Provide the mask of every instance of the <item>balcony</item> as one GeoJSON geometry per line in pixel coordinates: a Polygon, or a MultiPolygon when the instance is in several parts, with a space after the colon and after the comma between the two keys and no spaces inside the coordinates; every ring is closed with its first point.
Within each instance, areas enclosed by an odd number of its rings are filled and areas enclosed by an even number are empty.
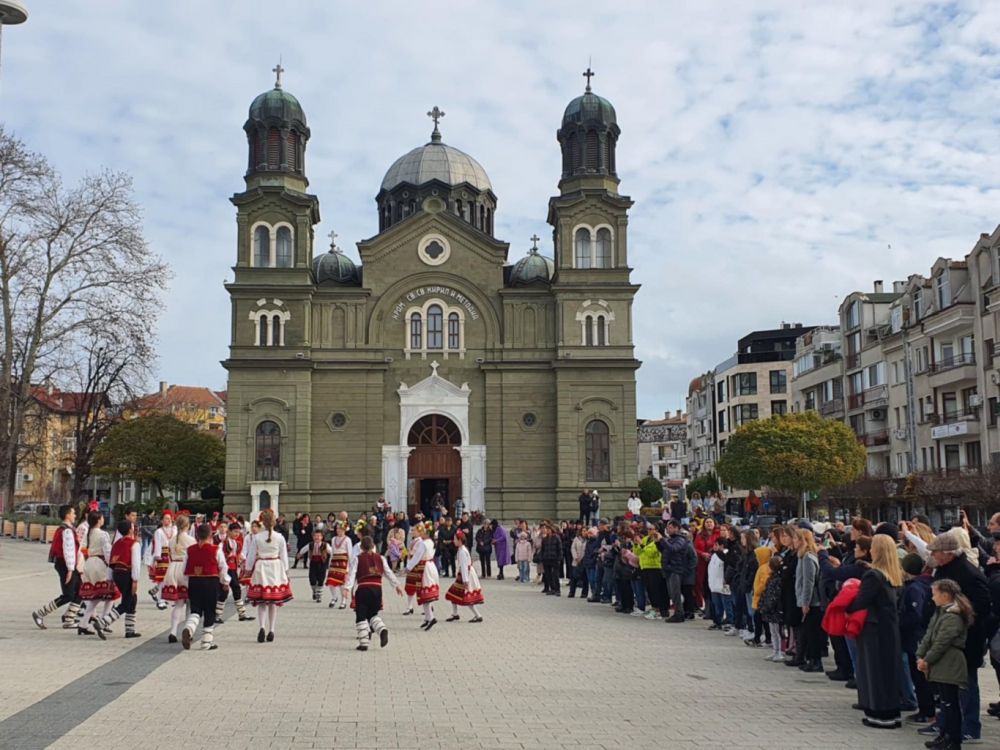
{"type": "Polygon", "coordinates": [[[966,407],[968,408],[931,415],[931,421],[937,424],[931,428],[931,438],[937,440],[965,436],[978,436],[980,432],[980,416],[978,407],[966,407]]]}
{"type": "Polygon", "coordinates": [[[845,369],[850,370],[857,369],[860,365],[860,353],[849,353],[845,358],[845,369]]]}
{"type": "Polygon", "coordinates": [[[856,394],[852,394],[848,396],[848,409],[853,410],[862,408],[864,405],[864,393],[860,393],[856,394]]]}
{"type": "Polygon", "coordinates": [[[820,414],[825,417],[829,417],[839,413],[842,413],[844,409],[844,403],[843,398],[834,398],[821,404],[819,410],[820,414]]]}
{"type": "Polygon", "coordinates": [[[929,378],[929,384],[933,387],[939,387],[966,381],[976,381],[977,377],[974,353],[968,352],[932,363],[928,368],[929,378]]]}
{"type": "Polygon", "coordinates": [[[875,386],[864,391],[862,395],[864,405],[872,408],[883,407],[888,404],[888,385],[884,385],[875,386]]]}
{"type": "Polygon", "coordinates": [[[882,429],[866,433],[863,437],[863,442],[865,446],[870,448],[889,445],[889,431],[886,429],[882,429]]]}

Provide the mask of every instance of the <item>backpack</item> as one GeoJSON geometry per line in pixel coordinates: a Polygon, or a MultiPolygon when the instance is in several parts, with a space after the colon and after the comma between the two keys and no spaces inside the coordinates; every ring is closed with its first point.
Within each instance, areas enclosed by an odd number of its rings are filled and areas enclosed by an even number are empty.
{"type": "Polygon", "coordinates": [[[589,508],[591,512],[597,512],[599,509],[599,497],[595,495],[590,498],[590,503],[589,508]]]}

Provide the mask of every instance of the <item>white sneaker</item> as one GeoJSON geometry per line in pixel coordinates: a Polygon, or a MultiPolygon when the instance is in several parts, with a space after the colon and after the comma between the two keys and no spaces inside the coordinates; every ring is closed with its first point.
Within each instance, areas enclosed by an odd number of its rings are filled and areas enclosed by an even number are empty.
{"type": "Polygon", "coordinates": [[[724,635],[729,636],[733,636],[737,635],[737,630],[730,626],[725,626],[723,630],[724,630],[724,635]]]}
{"type": "Polygon", "coordinates": [[[636,609],[629,613],[633,616],[640,617],[645,617],[646,613],[644,610],[640,610],[636,609]]]}
{"type": "Polygon", "coordinates": [[[657,615],[652,610],[648,610],[645,614],[642,615],[645,619],[650,620],[654,620],[658,619],[657,615]]]}

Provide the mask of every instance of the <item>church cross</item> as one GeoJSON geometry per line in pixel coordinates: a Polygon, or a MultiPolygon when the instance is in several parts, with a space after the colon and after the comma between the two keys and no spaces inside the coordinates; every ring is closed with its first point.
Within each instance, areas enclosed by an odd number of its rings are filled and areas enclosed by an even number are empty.
{"type": "Polygon", "coordinates": [[[432,110],[427,113],[427,116],[433,120],[434,124],[434,130],[437,131],[438,129],[439,120],[445,116],[445,112],[441,110],[435,105],[432,110]]]}
{"type": "Polygon", "coordinates": [[[281,76],[285,69],[283,68],[279,58],[279,62],[272,70],[276,75],[275,88],[280,89],[281,87],[281,76]]]}
{"type": "Polygon", "coordinates": [[[437,374],[437,370],[440,364],[436,361],[431,361],[430,366],[432,370],[432,375],[436,376],[437,374]]]}
{"type": "Polygon", "coordinates": [[[582,74],[587,80],[585,91],[589,93],[591,90],[591,78],[596,75],[591,69],[590,64],[588,64],[587,70],[582,74]]]}
{"type": "Polygon", "coordinates": [[[533,251],[537,251],[538,247],[538,241],[541,239],[536,235],[538,234],[534,234],[530,239],[533,243],[532,249],[533,251]]]}
{"type": "Polygon", "coordinates": [[[327,235],[330,237],[331,241],[331,248],[332,248],[336,247],[336,243],[335,241],[337,236],[339,236],[335,231],[331,230],[331,232],[327,235]]]}

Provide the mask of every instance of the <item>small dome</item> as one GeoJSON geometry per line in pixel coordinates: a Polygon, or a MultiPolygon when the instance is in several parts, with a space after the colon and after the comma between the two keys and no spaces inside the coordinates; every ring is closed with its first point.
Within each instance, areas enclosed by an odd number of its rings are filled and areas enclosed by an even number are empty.
{"type": "Polygon", "coordinates": [[[451,186],[467,183],[477,190],[483,191],[492,190],[491,182],[484,168],[473,158],[460,150],[447,145],[437,140],[433,140],[425,145],[414,149],[396,160],[388,170],[381,184],[381,188],[388,191],[404,183],[419,185],[435,180],[439,180],[451,186]]]}
{"type": "Polygon", "coordinates": [[[609,101],[593,93],[589,89],[582,95],[575,98],[566,107],[562,122],[563,126],[597,121],[607,125],[617,124],[615,109],[609,101]]]}
{"type": "Polygon", "coordinates": [[[291,94],[277,86],[276,87],[257,96],[251,104],[248,117],[250,121],[267,122],[278,121],[288,123],[298,122],[306,126],[306,120],[303,109],[296,98],[291,94]]]}
{"type": "Polygon", "coordinates": [[[313,259],[313,272],[317,283],[321,284],[328,281],[341,284],[353,284],[358,282],[360,278],[357,267],[353,261],[341,252],[339,248],[334,245],[328,252],[313,259]]]}
{"type": "Polygon", "coordinates": [[[532,247],[526,256],[520,259],[512,266],[509,276],[509,286],[524,286],[539,283],[547,284],[551,282],[555,271],[555,265],[553,260],[538,253],[537,247],[532,247]]]}

